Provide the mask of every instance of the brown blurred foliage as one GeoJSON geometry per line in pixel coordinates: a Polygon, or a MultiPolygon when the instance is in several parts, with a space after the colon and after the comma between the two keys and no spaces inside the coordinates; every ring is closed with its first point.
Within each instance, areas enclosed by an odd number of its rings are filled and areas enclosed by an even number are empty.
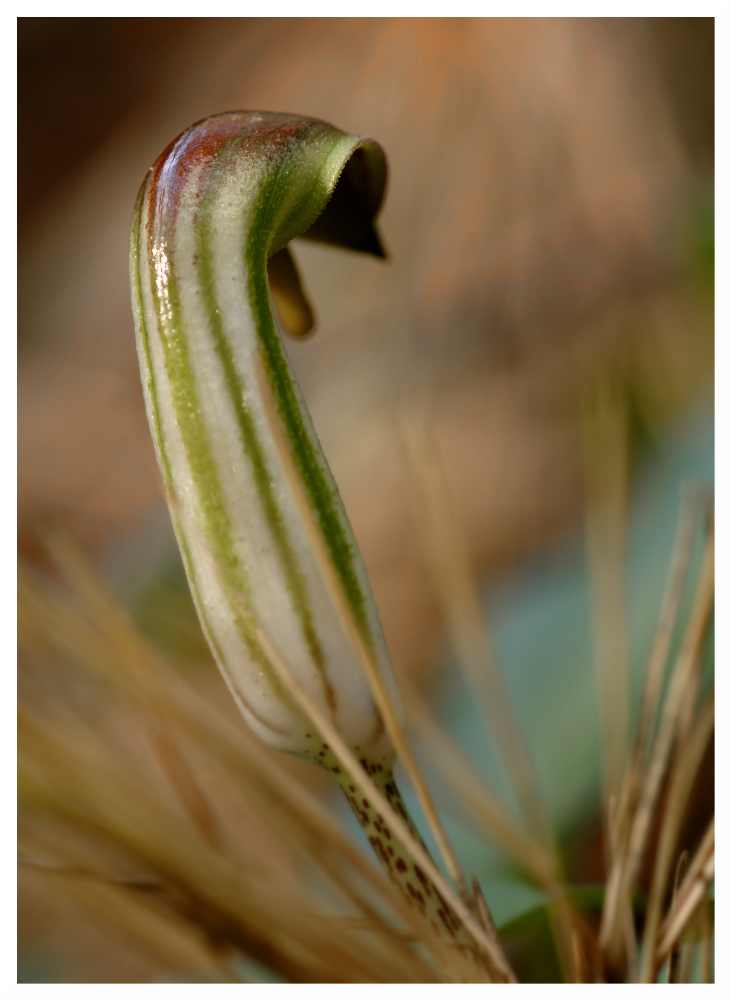
{"type": "Polygon", "coordinates": [[[646,386],[659,420],[675,413],[709,385],[712,356],[710,320],[678,283],[677,223],[692,192],[712,171],[712,19],[257,19],[19,18],[20,548],[33,557],[35,525],[49,517],[66,525],[91,553],[112,558],[148,541],[160,524],[161,488],[142,406],[127,285],[127,228],[136,191],[147,168],[170,139],[195,120],[224,109],[252,107],[308,113],[382,142],[390,162],[390,183],[380,228],[391,259],[386,264],[316,247],[295,247],[319,320],[312,342],[287,345],[364,553],[395,661],[402,668],[428,661],[439,632],[395,430],[394,410],[408,394],[427,402],[476,571],[490,574],[572,524],[581,506],[581,452],[577,420],[582,385],[610,366],[646,386]]]}

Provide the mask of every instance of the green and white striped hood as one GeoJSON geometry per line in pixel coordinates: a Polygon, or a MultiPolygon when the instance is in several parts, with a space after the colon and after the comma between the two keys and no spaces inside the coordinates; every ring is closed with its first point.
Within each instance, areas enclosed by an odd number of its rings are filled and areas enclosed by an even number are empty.
{"type": "Polygon", "coordinates": [[[138,196],[132,225],[130,263],[134,317],[146,408],[175,530],[202,625],[219,666],[249,725],[267,744],[318,760],[322,744],[275,672],[259,638],[265,634],[300,683],[359,756],[390,765],[394,754],[333,591],[333,579],[363,640],[375,658],[392,699],[399,705],[398,691],[364,567],[338,493],[286,355],[274,320],[267,276],[267,260],[298,235],[377,253],[380,249],[371,223],[383,197],[386,168],[382,150],[374,142],[345,134],[324,122],[281,113],[232,112],[210,118],[189,128],[165,150],[147,176],[138,196]],[[330,572],[323,572],[323,553],[330,572]]]}

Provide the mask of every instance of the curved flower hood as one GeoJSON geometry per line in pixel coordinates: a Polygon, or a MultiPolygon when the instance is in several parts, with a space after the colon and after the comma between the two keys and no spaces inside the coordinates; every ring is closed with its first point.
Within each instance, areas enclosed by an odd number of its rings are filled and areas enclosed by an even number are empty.
{"type": "Polygon", "coordinates": [[[363,758],[389,766],[395,756],[338,604],[344,600],[361,637],[373,655],[394,703],[401,703],[365,569],[339,495],[288,360],[273,315],[267,271],[269,260],[273,284],[292,304],[295,332],[305,332],[304,299],[285,245],[297,235],[383,256],[372,221],[384,197],[386,158],[376,142],[346,134],[321,121],[287,114],[232,111],[195,124],[170,144],[150,170],[139,193],[132,224],[130,264],[136,334],[146,407],[172,518],[200,621],[219,666],[249,726],[269,745],[326,763],[327,750],[276,674],[267,650],[274,647],[307,692],[329,716],[350,747],[363,758]]]}

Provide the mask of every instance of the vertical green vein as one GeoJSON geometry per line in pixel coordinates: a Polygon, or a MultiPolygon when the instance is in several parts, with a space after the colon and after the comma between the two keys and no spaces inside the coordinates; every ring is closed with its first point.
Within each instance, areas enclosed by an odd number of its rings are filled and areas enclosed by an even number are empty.
{"type": "MultiPolygon", "coordinates": [[[[143,303],[140,267],[140,246],[143,205],[147,191],[147,181],[140,188],[133,215],[132,236],[133,286],[136,299],[140,339],[143,347],[145,362],[143,377],[147,379],[147,385],[150,398],[155,437],[157,441],[166,489],[172,499],[175,495],[171,467],[162,431],[154,372],[151,357],[149,338],[143,303]]],[[[189,585],[210,643],[219,662],[224,661],[207,617],[204,603],[201,598],[194,563],[191,556],[186,536],[179,518],[171,507],[171,514],[179,543],[189,585]]]]}
{"type": "MultiPolygon", "coordinates": [[[[133,286],[137,304],[137,320],[145,361],[143,376],[146,380],[151,404],[154,432],[158,447],[165,485],[169,496],[173,498],[175,494],[170,463],[162,431],[154,372],[151,357],[149,338],[143,302],[140,265],[140,244],[143,206],[148,187],[146,181],[140,189],[133,214],[131,248],[132,246],[133,286]]],[[[171,508],[171,513],[189,583],[200,616],[205,625],[209,641],[219,661],[224,661],[207,618],[204,604],[200,596],[195,568],[184,531],[179,518],[171,508]]]]}
{"type": "Polygon", "coordinates": [[[372,637],[367,615],[365,599],[356,570],[353,547],[345,532],[340,515],[341,502],[336,487],[331,486],[326,479],[317,454],[300,416],[300,406],[294,390],[292,376],[274,320],[270,301],[265,262],[260,259],[267,244],[269,223],[267,207],[277,202],[276,177],[259,198],[263,208],[253,226],[244,251],[245,266],[249,277],[249,293],[254,313],[260,319],[257,328],[266,370],[289,443],[309,501],[347,598],[365,641],[372,646],[372,637]]]}
{"type": "Polygon", "coordinates": [[[234,410],[244,451],[249,462],[271,536],[283,567],[291,599],[313,662],[322,675],[328,701],[334,709],[334,693],[325,674],[325,658],[316,630],[305,582],[286,530],[285,524],[272,487],[272,476],[268,469],[264,449],[258,435],[254,420],[244,405],[244,387],[235,365],[231,346],[225,333],[219,305],[216,295],[212,261],[210,216],[215,200],[215,192],[200,207],[197,228],[197,265],[200,288],[207,313],[209,326],[221,364],[230,400],[234,410]]]}
{"type": "MultiPolygon", "coordinates": [[[[230,522],[219,486],[217,469],[212,456],[208,434],[200,412],[190,360],[172,268],[168,266],[166,295],[171,315],[169,320],[162,306],[156,282],[155,265],[150,253],[150,280],[160,339],[173,398],[173,403],[195,486],[203,512],[207,538],[223,571],[224,582],[230,594],[237,595],[237,601],[246,606],[246,585],[234,547],[230,522]]],[[[257,642],[250,624],[232,603],[232,609],[238,630],[252,658],[268,674],[270,681],[282,697],[287,697],[274,670],[257,642]]]]}

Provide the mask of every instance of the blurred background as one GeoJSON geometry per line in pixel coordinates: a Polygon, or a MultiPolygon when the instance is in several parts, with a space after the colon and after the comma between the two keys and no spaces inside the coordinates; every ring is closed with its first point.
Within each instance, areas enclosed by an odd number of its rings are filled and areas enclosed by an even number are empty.
{"type": "MultiPolygon", "coordinates": [[[[42,566],[39,526],[61,525],[94,561],[157,643],[186,660],[204,659],[172,537],[142,402],[128,290],[127,244],[132,205],[147,169],[173,137],[199,118],[231,108],[289,111],[318,117],[382,143],[389,161],[389,187],[378,225],[389,256],[386,263],[299,242],[293,250],[316,313],[314,338],[286,345],[361,547],[397,673],[427,692],[487,776],[501,784],[489,747],[470,737],[469,698],[447,679],[453,650],[419,503],[419,456],[404,434],[404,415],[427,431],[472,573],[479,582],[517,713],[528,732],[553,821],[575,841],[577,878],[599,878],[597,725],[592,662],[592,611],[582,554],[588,500],[609,480],[632,599],[627,649],[631,678],[640,675],[671,554],[681,481],[712,477],[713,299],[714,26],[711,18],[619,19],[18,18],[19,548],[26,561],[42,566]],[[576,697],[563,713],[545,713],[557,688],[576,697]]],[[[34,874],[21,877],[20,943],[28,980],[127,981],[165,975],[165,969],[102,940],[80,949],[65,911],[34,874]]],[[[497,918],[519,910],[514,887],[501,898],[496,856],[482,853],[457,816],[453,833],[484,881],[494,880],[497,918]]]]}

